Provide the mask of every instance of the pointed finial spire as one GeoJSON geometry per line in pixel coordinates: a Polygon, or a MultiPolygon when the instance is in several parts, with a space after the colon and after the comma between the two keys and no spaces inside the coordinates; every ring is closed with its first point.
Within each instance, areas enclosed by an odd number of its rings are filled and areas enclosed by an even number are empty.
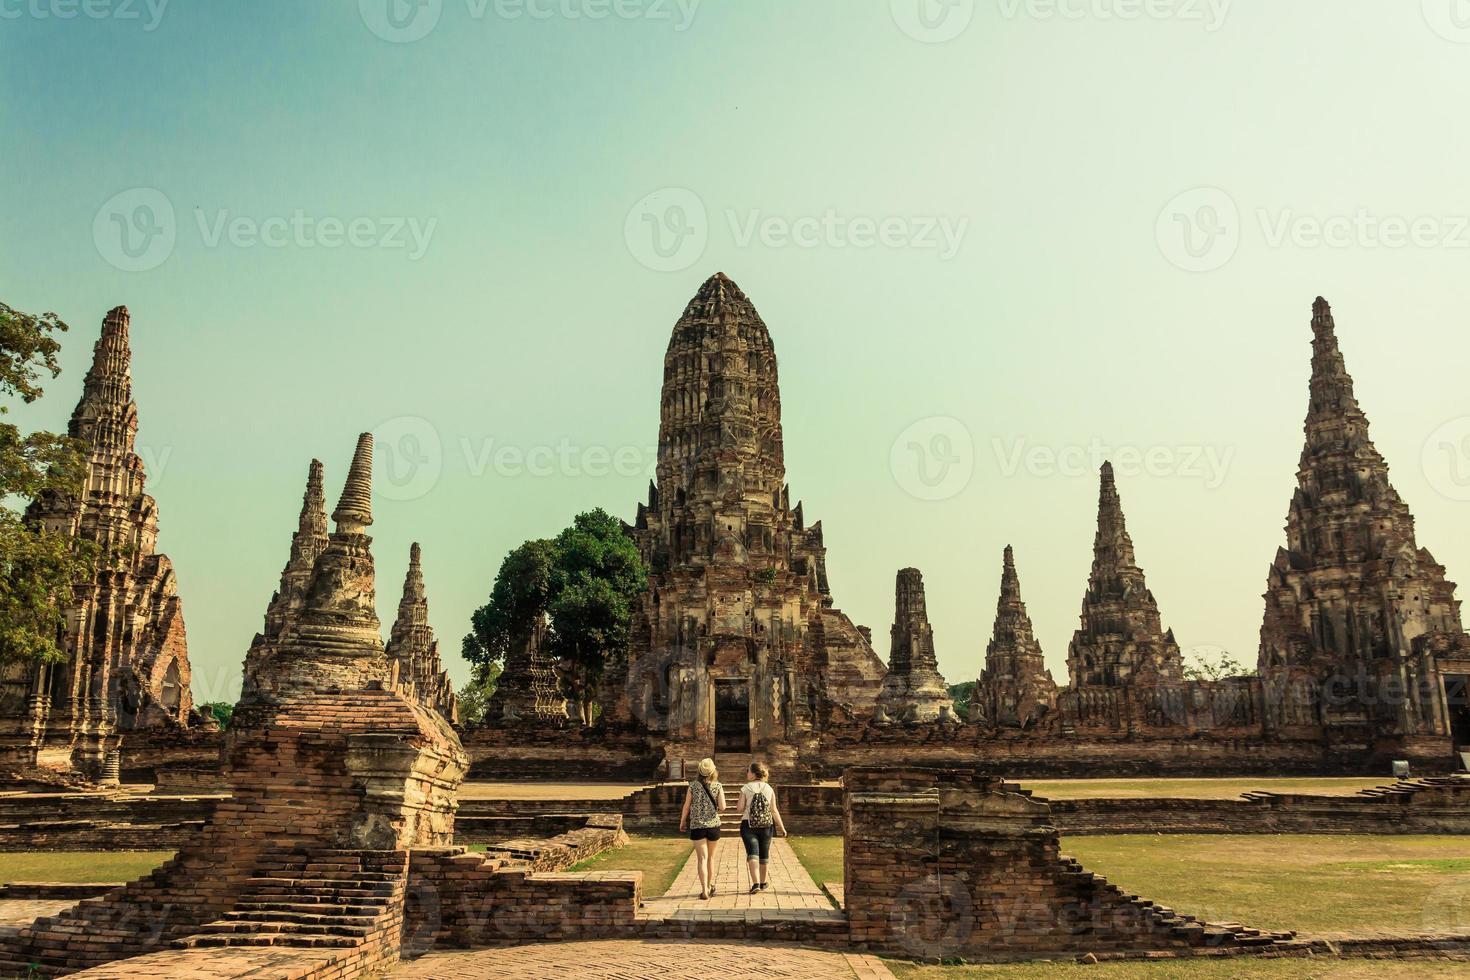
{"type": "Polygon", "coordinates": [[[324,471],[323,463],[317,459],[311,459],[307,484],[304,494],[299,524],[301,532],[309,532],[317,527],[317,516],[320,515],[320,523],[324,531],[325,523],[324,471]]]}
{"type": "Polygon", "coordinates": [[[1003,559],[1003,569],[1001,587],[1002,600],[1019,598],[1019,582],[1014,560],[1013,546],[1007,545],[1004,550],[1003,559]]]}
{"type": "Polygon", "coordinates": [[[338,504],[332,515],[339,533],[359,531],[373,523],[371,504],[373,443],[372,433],[362,433],[359,437],[347,478],[338,504]]]}

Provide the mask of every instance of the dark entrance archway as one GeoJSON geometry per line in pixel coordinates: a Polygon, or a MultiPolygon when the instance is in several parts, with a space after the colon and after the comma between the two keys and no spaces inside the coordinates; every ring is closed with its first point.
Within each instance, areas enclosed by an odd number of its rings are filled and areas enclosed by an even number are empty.
{"type": "Polygon", "coordinates": [[[750,749],[750,696],[749,683],[744,680],[716,680],[715,685],[715,753],[748,753],[750,749]]]}
{"type": "Polygon", "coordinates": [[[1455,745],[1463,750],[1470,746],[1470,675],[1446,675],[1444,679],[1445,691],[1452,735],[1455,745]]]}

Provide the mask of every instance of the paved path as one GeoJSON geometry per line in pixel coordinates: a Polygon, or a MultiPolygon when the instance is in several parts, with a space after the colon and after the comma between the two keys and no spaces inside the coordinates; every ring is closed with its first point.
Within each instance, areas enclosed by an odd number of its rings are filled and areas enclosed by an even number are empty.
{"type": "Polygon", "coordinates": [[[0,926],[18,927],[28,925],[37,918],[54,915],[78,904],[80,899],[59,900],[53,899],[0,899],[0,926]]]}
{"type": "Polygon", "coordinates": [[[799,860],[786,839],[777,837],[772,842],[768,872],[769,889],[756,895],[747,894],[750,884],[743,845],[738,837],[726,834],[716,847],[714,863],[716,895],[707,901],[699,899],[699,884],[693,852],[678,876],[662,898],[646,900],[643,914],[648,917],[667,918],[680,910],[707,911],[741,909],[792,909],[833,910],[833,904],[818,887],[799,860]]]}
{"type": "Polygon", "coordinates": [[[403,965],[389,975],[394,978],[432,978],[436,980],[467,980],[488,977],[545,980],[553,978],[588,978],[606,980],[708,980],[713,977],[798,978],[812,980],[892,980],[892,975],[876,957],[783,946],[726,943],[664,942],[627,940],[545,944],[502,949],[432,954],[403,965]]]}

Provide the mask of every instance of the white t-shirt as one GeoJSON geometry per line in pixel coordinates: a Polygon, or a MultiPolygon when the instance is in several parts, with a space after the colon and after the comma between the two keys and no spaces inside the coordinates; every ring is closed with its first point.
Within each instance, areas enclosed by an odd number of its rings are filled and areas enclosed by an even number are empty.
{"type": "Polygon", "coordinates": [[[767,798],[770,802],[774,813],[775,801],[774,789],[765,781],[759,780],[748,782],[741,787],[741,801],[742,805],[740,818],[743,822],[748,817],[751,801],[758,794],[767,798]]]}

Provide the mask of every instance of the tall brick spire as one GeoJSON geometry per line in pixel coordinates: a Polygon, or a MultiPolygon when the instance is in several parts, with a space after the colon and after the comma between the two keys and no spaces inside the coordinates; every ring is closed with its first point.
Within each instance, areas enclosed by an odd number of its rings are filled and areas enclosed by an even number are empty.
{"type": "Polygon", "coordinates": [[[1094,558],[1080,618],[1081,628],[1075,633],[1069,649],[1068,662],[1073,688],[1182,681],[1182,657],[1171,631],[1164,632],[1157,604],[1146,584],[1143,571],[1136,563],[1133,543],[1128,533],[1111,463],[1104,463],[1101,470],[1097,531],[1094,544],[1094,558]]]}
{"type": "Polygon", "coordinates": [[[898,571],[895,587],[895,614],[891,634],[891,649],[888,669],[878,702],[891,719],[909,721],[931,721],[953,706],[943,677],[939,674],[932,629],[927,616],[927,605],[922,573],[915,567],[898,571]]]}
{"type": "Polygon", "coordinates": [[[86,443],[95,450],[120,454],[133,454],[138,426],[138,412],[132,397],[130,368],[131,360],[129,341],[130,315],[125,305],[110,310],[104,319],[100,337],[94,346],[93,361],[84,378],[82,395],[71,418],[68,435],[86,443]]]}
{"type": "Polygon", "coordinates": [[[281,575],[279,587],[268,604],[263,632],[256,635],[246,656],[241,701],[249,701],[270,688],[275,667],[271,662],[280,638],[298,619],[305,603],[316,561],[328,544],[328,529],[323,482],[323,464],[314,458],[310,464],[297,529],[293,534],[288,558],[281,575]]]}
{"type": "Polygon", "coordinates": [[[1360,407],[1340,349],[1330,304],[1320,297],[1313,303],[1310,393],[1296,487],[1288,510],[1285,541],[1269,571],[1258,666],[1267,683],[1267,723],[1276,729],[1323,724],[1357,741],[1382,724],[1406,733],[1446,734],[1448,723],[1441,690],[1428,656],[1466,647],[1454,586],[1428,550],[1417,547],[1413,516],[1390,482],[1388,467],[1370,437],[1368,420],[1360,407]],[[1332,698],[1318,696],[1330,684],[1332,698]]]}
{"type": "Polygon", "coordinates": [[[387,682],[388,666],[375,605],[375,572],[370,537],[364,532],[370,523],[372,436],[366,432],[359,437],[347,479],[333,517],[336,524],[314,565],[311,579],[299,618],[282,636],[278,660],[293,666],[278,673],[277,690],[353,690],[387,682]]]}
{"type": "Polygon", "coordinates": [[[158,505],[147,492],[145,467],[135,448],[139,414],[131,390],[128,310],[120,305],[107,313],[67,432],[82,443],[87,470],[84,488],[77,497],[50,493],[27,508],[27,519],[57,533],[73,535],[101,546],[97,575],[76,588],[74,605],[66,611],[68,663],[12,669],[42,672],[18,686],[45,693],[20,708],[28,714],[20,727],[29,741],[26,752],[70,746],[76,766],[93,779],[106,775],[116,756],[115,732],[188,723],[192,706],[191,677],[181,602],[171,561],[157,551],[158,505]]]}
{"type": "Polygon", "coordinates": [[[1044,656],[1022,597],[1012,547],[1004,548],[1000,591],[991,639],[986,648],[985,663],[971,705],[970,721],[997,727],[1028,727],[1051,713],[1055,708],[1056,686],[1044,662],[1044,656]]]}
{"type": "Polygon", "coordinates": [[[422,569],[420,544],[412,543],[410,551],[410,559],[396,618],[391,630],[386,652],[389,662],[396,665],[399,687],[411,698],[453,720],[456,710],[454,691],[447,674],[443,672],[437,643],[429,623],[426,591],[422,569]]]}

